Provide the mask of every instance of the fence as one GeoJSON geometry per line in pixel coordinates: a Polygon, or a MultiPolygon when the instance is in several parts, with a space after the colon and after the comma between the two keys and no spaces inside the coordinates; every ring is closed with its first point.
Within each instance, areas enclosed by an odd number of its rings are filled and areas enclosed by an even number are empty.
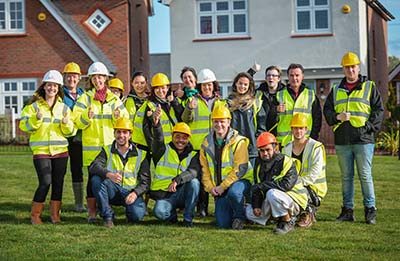
{"type": "Polygon", "coordinates": [[[12,109],[5,109],[5,113],[2,115],[0,115],[0,152],[26,152],[30,151],[28,144],[28,140],[29,136],[21,131],[20,131],[18,127],[19,123],[19,119],[16,119],[15,115],[12,109]]]}

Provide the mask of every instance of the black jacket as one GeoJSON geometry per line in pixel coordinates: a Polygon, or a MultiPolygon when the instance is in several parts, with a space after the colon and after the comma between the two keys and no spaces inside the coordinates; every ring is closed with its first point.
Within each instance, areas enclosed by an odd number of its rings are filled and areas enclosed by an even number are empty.
{"type": "MultiPolygon", "coordinates": [[[[335,143],[337,145],[362,144],[375,143],[374,135],[380,128],[383,121],[384,108],[381,96],[377,87],[373,87],[371,91],[370,98],[371,113],[365,125],[365,126],[357,128],[352,126],[349,121],[344,122],[334,131],[335,143]]],[[[340,122],[336,119],[337,113],[334,108],[333,93],[331,89],[324,106],[324,115],[328,125],[332,126],[340,122]]],[[[362,90],[362,84],[367,81],[365,77],[359,75],[359,84],[352,90],[362,90]]],[[[348,90],[345,86],[346,78],[343,78],[338,88],[348,90]]],[[[373,81],[372,84],[376,85],[373,81]]]]}

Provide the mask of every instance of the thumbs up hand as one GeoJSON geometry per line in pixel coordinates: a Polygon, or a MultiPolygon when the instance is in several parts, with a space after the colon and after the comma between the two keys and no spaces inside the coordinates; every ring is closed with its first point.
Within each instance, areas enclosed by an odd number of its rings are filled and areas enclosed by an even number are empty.
{"type": "Polygon", "coordinates": [[[88,116],[91,120],[94,116],[94,113],[91,106],[90,105],[88,112],[88,116]]]}
{"type": "Polygon", "coordinates": [[[253,67],[252,65],[252,69],[256,72],[259,72],[261,69],[261,65],[259,64],[255,61],[253,67]]]}
{"type": "Polygon", "coordinates": [[[117,119],[120,117],[120,111],[118,107],[114,110],[114,118],[117,119]]]}
{"type": "Polygon", "coordinates": [[[158,104],[156,110],[155,109],[153,117],[154,123],[154,125],[157,126],[159,122],[161,115],[162,111],[161,106],[162,105],[158,104]]]}
{"type": "Polygon", "coordinates": [[[189,102],[189,109],[190,109],[192,110],[196,108],[198,104],[197,99],[196,99],[192,97],[192,98],[189,102]]]}
{"type": "Polygon", "coordinates": [[[167,95],[167,100],[168,102],[172,102],[174,100],[174,96],[172,91],[171,93],[168,97],[167,95]]]}
{"type": "Polygon", "coordinates": [[[43,114],[41,113],[39,108],[37,108],[37,112],[36,116],[37,120],[41,120],[43,116],[43,114]]]}
{"type": "Polygon", "coordinates": [[[63,116],[62,121],[63,124],[67,124],[69,120],[68,114],[66,111],[63,116]]]}

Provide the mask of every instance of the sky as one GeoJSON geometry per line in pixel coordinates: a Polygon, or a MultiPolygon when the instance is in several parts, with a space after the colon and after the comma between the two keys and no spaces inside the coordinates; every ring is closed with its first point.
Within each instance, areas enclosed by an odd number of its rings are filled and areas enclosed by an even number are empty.
{"type": "MultiPolygon", "coordinates": [[[[153,0],[154,6],[155,15],[149,18],[149,46],[151,54],[158,53],[170,53],[171,46],[170,45],[170,29],[169,12],[169,8],[157,2],[157,0],[153,0]]],[[[388,34],[389,56],[395,56],[400,58],[400,0],[379,0],[385,7],[385,8],[396,18],[388,23],[388,34]]]]}

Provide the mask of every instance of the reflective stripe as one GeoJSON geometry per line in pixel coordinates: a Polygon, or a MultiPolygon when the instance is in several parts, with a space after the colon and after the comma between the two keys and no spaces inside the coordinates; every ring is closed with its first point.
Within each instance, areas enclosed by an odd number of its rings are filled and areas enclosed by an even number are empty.
{"type": "Polygon", "coordinates": [[[167,176],[155,174],[154,177],[155,179],[164,180],[171,180],[175,177],[169,176],[167,176]]]}
{"type": "Polygon", "coordinates": [[[76,102],[75,106],[82,108],[82,109],[86,109],[87,108],[86,105],[80,102],[76,102]]]}
{"type": "Polygon", "coordinates": [[[83,146],[82,149],[88,151],[98,151],[102,149],[102,147],[100,146],[83,146]]]}
{"type": "Polygon", "coordinates": [[[29,142],[30,146],[49,146],[64,145],[68,145],[68,141],[66,140],[52,140],[50,141],[31,141],[29,142]]]}
{"type": "Polygon", "coordinates": [[[83,117],[82,115],[80,118],[80,121],[85,125],[89,125],[89,121],[88,123],[83,117]]]}
{"type": "Polygon", "coordinates": [[[112,119],[112,115],[110,114],[95,114],[93,118],[94,119],[112,119]]]}

